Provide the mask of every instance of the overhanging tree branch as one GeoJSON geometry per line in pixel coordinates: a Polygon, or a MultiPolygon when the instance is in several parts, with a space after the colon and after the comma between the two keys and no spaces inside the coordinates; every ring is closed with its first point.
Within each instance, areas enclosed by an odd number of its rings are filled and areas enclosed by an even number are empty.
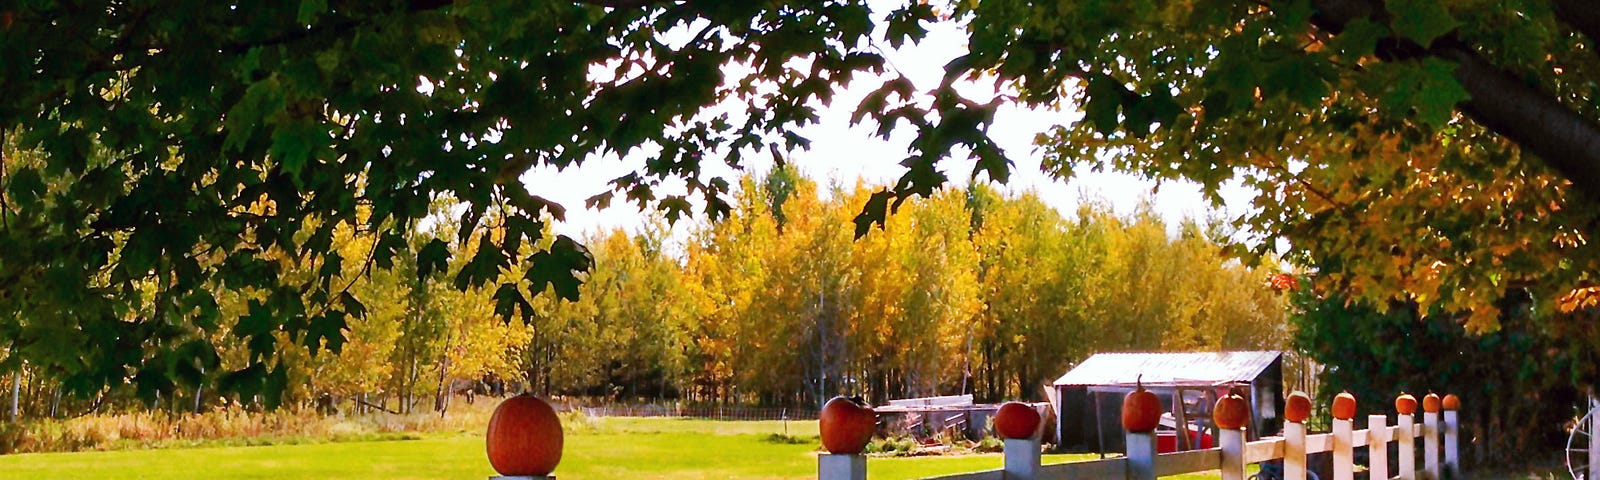
{"type": "MultiPolygon", "coordinates": [[[[1575,189],[1592,201],[1600,201],[1600,124],[1579,114],[1556,100],[1554,96],[1494,65],[1468,45],[1451,37],[1444,37],[1425,50],[1406,50],[1453,61],[1458,65],[1454,78],[1472,95],[1470,99],[1458,105],[1458,109],[1480,124],[1518,144],[1525,151],[1537,155],[1556,171],[1573,183],[1575,189]]],[[[1318,28],[1338,33],[1351,21],[1387,15],[1381,4],[1370,0],[1314,0],[1317,12],[1312,21],[1318,28]]],[[[1600,30],[1600,12],[1592,12],[1590,7],[1572,8],[1579,0],[1557,0],[1558,4],[1567,4],[1563,21],[1576,22],[1581,31],[1584,25],[1600,30]]]]}

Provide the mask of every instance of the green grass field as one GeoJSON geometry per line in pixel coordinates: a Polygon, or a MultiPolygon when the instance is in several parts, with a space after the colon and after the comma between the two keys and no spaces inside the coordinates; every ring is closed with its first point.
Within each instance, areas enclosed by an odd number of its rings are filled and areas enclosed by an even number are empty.
{"type": "MultiPolygon", "coordinates": [[[[262,446],[33,454],[0,456],[0,479],[150,479],[205,478],[209,480],[261,479],[482,479],[493,474],[486,461],[482,436],[463,432],[425,435],[413,440],[262,446]]],[[[556,475],[563,479],[815,479],[816,422],[728,422],[670,419],[607,418],[567,435],[564,457],[556,475]],[[785,432],[808,440],[802,444],[775,441],[774,434],[785,432]]],[[[999,468],[1002,460],[998,454],[936,457],[870,459],[869,471],[873,480],[910,479],[935,475],[999,468]]],[[[1049,455],[1045,463],[1058,463],[1087,457],[1080,455],[1049,455]]]]}

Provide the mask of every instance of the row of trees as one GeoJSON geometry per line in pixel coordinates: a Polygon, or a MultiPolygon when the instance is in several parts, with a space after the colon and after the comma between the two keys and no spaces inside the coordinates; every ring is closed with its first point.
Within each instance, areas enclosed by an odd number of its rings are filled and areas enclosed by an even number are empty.
{"type": "MultiPolygon", "coordinates": [[[[968,391],[986,399],[1038,397],[1039,386],[1094,351],[1136,349],[1277,348],[1287,341],[1285,300],[1265,282],[1268,275],[1219,256],[1220,230],[1189,221],[1173,230],[1147,207],[1122,217],[1103,205],[1087,205],[1065,216],[1031,194],[1004,195],[986,186],[947,190],[905,205],[884,228],[855,241],[851,219],[872,191],[867,187],[820,186],[784,167],[766,176],[745,178],[731,216],[675,239],[664,221],[633,234],[615,230],[587,239],[595,262],[575,302],[535,294],[516,267],[502,267],[498,279],[457,288],[477,255],[478,238],[460,239],[458,224],[445,219],[412,234],[408,244],[419,251],[439,239],[453,252],[445,275],[419,275],[418,255],[399,255],[392,269],[375,269],[360,261],[374,246],[374,236],[341,227],[331,243],[343,261],[334,280],[349,287],[333,302],[353,312],[340,335],[292,338],[280,333],[269,347],[278,355],[268,378],[283,378],[282,393],[231,395],[229,370],[242,368],[262,346],[244,339],[266,294],[247,289],[215,293],[223,327],[209,333],[219,358],[197,386],[176,385],[145,397],[143,404],[194,410],[235,400],[407,411],[429,403],[443,410],[452,385],[482,381],[545,393],[623,398],[682,398],[690,401],[814,405],[839,392],[865,393],[876,399],[968,391]],[[533,300],[525,308],[503,302],[502,285],[512,285],[533,300]],[[526,312],[526,322],[502,318],[526,312]]],[[[21,405],[28,415],[64,415],[109,404],[137,405],[133,386],[112,385],[88,399],[61,398],[65,371],[22,360],[21,405]]],[[[287,276],[305,275],[327,266],[282,260],[287,276]]],[[[461,207],[441,200],[432,207],[441,220],[461,207]]],[[[490,232],[505,228],[503,216],[489,215],[490,232]]]]}
{"type": "Polygon", "coordinates": [[[1038,397],[1040,386],[1092,352],[1129,349],[1274,348],[1286,343],[1285,304],[1265,282],[1267,274],[1223,259],[1217,241],[1225,232],[1188,222],[1176,234],[1146,207],[1124,218],[1102,205],[1089,205],[1066,217],[1031,194],[1007,196],[983,186],[943,190],[925,200],[908,203],[885,227],[853,241],[851,223],[870,188],[819,185],[782,167],[767,177],[745,179],[729,218],[695,231],[682,252],[669,251],[665,228],[650,229],[635,237],[617,231],[592,240],[596,262],[579,302],[553,304],[536,331],[551,332],[530,350],[543,362],[531,379],[545,392],[614,393],[624,397],[681,396],[694,401],[814,405],[839,392],[861,392],[879,401],[894,397],[971,392],[984,399],[1038,397]]]}

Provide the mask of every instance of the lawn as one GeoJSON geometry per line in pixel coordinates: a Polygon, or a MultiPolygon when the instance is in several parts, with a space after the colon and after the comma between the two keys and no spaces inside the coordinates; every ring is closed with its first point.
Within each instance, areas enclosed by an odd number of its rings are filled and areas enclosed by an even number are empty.
{"type": "MultiPolygon", "coordinates": [[[[423,435],[411,440],[240,447],[226,447],[69,453],[27,454],[0,456],[0,478],[117,479],[205,478],[215,480],[242,479],[482,479],[493,474],[484,457],[482,436],[460,432],[423,435]]],[[[816,423],[812,421],[729,422],[669,419],[609,418],[599,419],[567,436],[564,458],[556,473],[563,479],[815,479],[816,423]],[[803,443],[788,443],[773,435],[784,433],[806,439],[803,443]]],[[[995,454],[940,457],[898,458],[873,458],[868,465],[872,479],[911,479],[934,475],[999,468],[1002,457],[995,454]]],[[[1068,462],[1085,456],[1046,455],[1046,463],[1068,462]]]]}

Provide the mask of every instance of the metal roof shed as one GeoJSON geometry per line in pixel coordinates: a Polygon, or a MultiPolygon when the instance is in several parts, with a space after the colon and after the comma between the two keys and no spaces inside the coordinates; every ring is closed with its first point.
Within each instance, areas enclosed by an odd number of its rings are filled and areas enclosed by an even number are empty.
{"type": "MultiPolygon", "coordinates": [[[[1150,353],[1104,353],[1093,355],[1053,382],[1058,395],[1057,434],[1061,448],[1071,451],[1122,451],[1125,445],[1120,422],[1122,397],[1133,389],[1141,375],[1146,389],[1154,391],[1173,417],[1173,423],[1187,423],[1202,431],[1210,427],[1210,409],[1218,397],[1234,387],[1245,388],[1252,406],[1252,420],[1246,434],[1251,438],[1274,434],[1281,423],[1277,420],[1283,407],[1282,351],[1231,351],[1225,352],[1150,353]]],[[[1194,440],[1190,438],[1174,438],[1178,449],[1186,449],[1194,440]]]]}

